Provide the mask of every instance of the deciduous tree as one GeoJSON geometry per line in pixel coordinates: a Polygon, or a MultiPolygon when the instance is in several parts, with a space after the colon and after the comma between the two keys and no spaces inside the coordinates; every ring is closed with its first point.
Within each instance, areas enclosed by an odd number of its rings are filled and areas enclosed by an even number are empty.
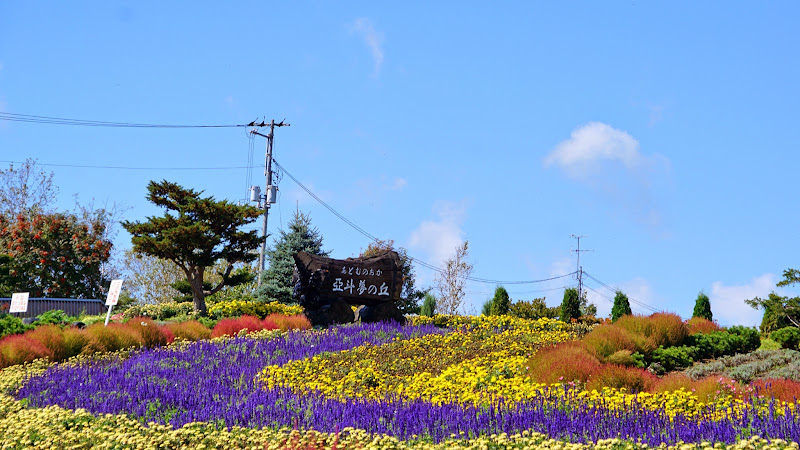
{"type": "Polygon", "coordinates": [[[457,246],[455,252],[451,258],[446,261],[442,272],[438,273],[435,280],[435,283],[440,294],[437,304],[437,313],[442,314],[458,314],[461,308],[465,294],[466,280],[472,273],[473,266],[467,262],[468,254],[468,240],[457,246]]]}
{"type": "Polygon", "coordinates": [[[32,221],[37,214],[49,214],[55,211],[54,206],[58,190],[53,181],[53,172],[48,173],[38,167],[35,160],[29,158],[16,166],[12,163],[7,170],[0,170],[0,216],[4,216],[9,220],[13,220],[20,215],[24,216],[28,221],[32,221]]]}
{"type": "Polygon", "coordinates": [[[246,280],[231,275],[235,264],[251,262],[258,257],[255,251],[262,241],[255,230],[242,232],[242,227],[254,222],[262,213],[258,208],[233,204],[227,201],[218,201],[211,197],[201,197],[202,193],[165,180],[160,182],[151,181],[148,185],[148,200],[158,206],[165,208],[167,212],[161,217],[150,217],[144,222],[123,222],[123,227],[132,235],[133,251],[172,261],[180,268],[191,286],[195,311],[204,317],[206,313],[205,297],[221,290],[224,286],[240,284],[246,280]],[[204,289],[205,270],[219,260],[225,261],[225,268],[219,283],[209,289],[204,289]]]}
{"type": "Polygon", "coordinates": [[[106,232],[106,225],[101,214],[85,222],[70,214],[54,213],[50,214],[36,214],[30,219],[22,213],[12,220],[0,215],[0,252],[7,254],[12,258],[9,271],[13,290],[30,292],[32,297],[101,298],[108,284],[108,280],[101,267],[109,260],[112,244],[103,238],[106,232]]]}

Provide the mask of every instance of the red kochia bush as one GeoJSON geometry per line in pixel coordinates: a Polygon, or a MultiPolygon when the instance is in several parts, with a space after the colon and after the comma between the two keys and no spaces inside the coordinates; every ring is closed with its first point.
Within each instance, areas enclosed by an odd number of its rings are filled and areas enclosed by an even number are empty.
{"type": "Polygon", "coordinates": [[[601,363],[593,354],[589,352],[583,343],[578,341],[572,341],[541,349],[534,354],[528,362],[528,374],[538,383],[551,383],[579,381],[584,383],[601,368],[601,363]]]}
{"type": "Polygon", "coordinates": [[[195,320],[190,320],[178,323],[169,323],[165,325],[166,329],[173,333],[174,337],[184,339],[190,341],[197,341],[203,339],[208,339],[213,331],[201,323],[195,320]]]}
{"type": "MultiPolygon", "coordinates": [[[[137,334],[138,334],[141,345],[147,348],[153,348],[163,346],[169,343],[171,333],[168,335],[163,327],[159,326],[151,319],[143,317],[134,317],[123,325],[126,328],[137,334]]],[[[171,337],[174,341],[174,336],[171,337]]]]}
{"type": "Polygon", "coordinates": [[[619,318],[614,325],[625,329],[634,334],[642,336],[646,339],[646,354],[660,346],[668,347],[682,345],[688,336],[689,332],[687,326],[678,315],[671,313],[655,313],[647,317],[634,315],[626,315],[619,318]]]}
{"type": "Polygon", "coordinates": [[[103,322],[98,322],[86,328],[86,331],[94,340],[95,347],[92,352],[97,351],[105,351],[110,352],[132,347],[141,347],[142,342],[140,334],[134,329],[126,324],[110,323],[105,327],[103,322]]]}
{"type": "Polygon", "coordinates": [[[722,330],[722,328],[717,324],[704,318],[698,317],[693,317],[686,322],[690,335],[703,334],[722,330]]]}
{"type": "Polygon", "coordinates": [[[262,321],[253,316],[242,316],[235,318],[229,318],[220,320],[214,328],[211,334],[212,338],[218,337],[226,335],[233,336],[237,334],[240,330],[246,329],[250,332],[257,331],[263,329],[262,321]]]}
{"type": "Polygon", "coordinates": [[[796,381],[788,379],[757,379],[752,382],[751,386],[757,389],[759,395],[766,397],[773,397],[778,400],[789,402],[793,403],[800,399],[800,384],[796,381]]]}
{"type": "Polygon", "coordinates": [[[628,350],[632,353],[641,350],[641,345],[637,345],[635,340],[637,336],[634,335],[625,329],[614,325],[601,325],[596,327],[582,339],[588,351],[595,355],[598,359],[602,360],[615,353],[621,350],[628,350]]]}
{"type": "Polygon", "coordinates": [[[592,374],[585,386],[587,390],[596,390],[600,391],[603,387],[609,387],[619,389],[624,388],[631,392],[640,392],[649,390],[659,378],[643,369],[626,367],[613,364],[605,364],[600,370],[592,374]]]}
{"type": "Polygon", "coordinates": [[[288,316],[281,314],[274,313],[267,316],[264,320],[266,321],[270,321],[283,331],[291,329],[298,329],[303,330],[311,328],[311,325],[307,318],[303,315],[296,315],[288,316]]]}
{"type": "Polygon", "coordinates": [[[4,367],[24,363],[39,358],[52,358],[52,353],[44,344],[25,335],[10,335],[0,340],[0,353],[2,353],[4,367]]]}
{"type": "Polygon", "coordinates": [[[37,327],[33,330],[26,333],[26,336],[40,343],[49,350],[53,361],[62,361],[70,356],[65,344],[65,339],[63,331],[59,326],[50,324],[37,327]]]}

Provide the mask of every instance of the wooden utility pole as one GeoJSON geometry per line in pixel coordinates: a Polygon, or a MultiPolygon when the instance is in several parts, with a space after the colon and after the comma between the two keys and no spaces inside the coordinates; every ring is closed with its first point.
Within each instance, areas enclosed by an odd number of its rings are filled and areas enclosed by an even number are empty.
{"type": "Polygon", "coordinates": [[[269,126],[269,133],[266,135],[262,134],[255,130],[250,131],[253,134],[267,138],[266,148],[265,165],[266,189],[263,198],[264,217],[262,231],[263,240],[260,251],[259,260],[259,271],[257,285],[261,286],[261,274],[264,270],[265,260],[265,251],[266,245],[268,216],[270,205],[276,202],[277,186],[272,184],[272,157],[274,134],[274,127],[291,126],[285,122],[275,123],[274,119],[268,124],[262,122],[258,124],[251,122],[250,126],[258,126],[260,127],[269,126]]]}

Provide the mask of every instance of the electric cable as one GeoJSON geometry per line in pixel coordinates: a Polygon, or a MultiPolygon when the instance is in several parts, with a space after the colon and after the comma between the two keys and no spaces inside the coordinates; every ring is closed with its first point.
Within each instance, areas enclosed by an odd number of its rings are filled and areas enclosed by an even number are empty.
{"type": "MultiPolygon", "coordinates": [[[[628,297],[629,301],[634,303],[653,312],[659,312],[661,311],[645,303],[630,297],[628,297]]],[[[618,290],[611,287],[596,278],[590,274],[584,271],[583,274],[589,278],[596,282],[610,291],[615,292],[618,290]]]]}
{"type": "MultiPolygon", "coordinates": [[[[247,166],[233,166],[211,167],[142,167],[120,166],[81,165],[69,164],[53,164],[39,163],[35,163],[40,166],[59,167],[78,168],[101,169],[134,170],[214,170],[231,170],[247,168],[247,166]]],[[[0,160],[0,162],[16,164],[24,164],[24,161],[0,160]]]]}
{"type": "MultiPolygon", "coordinates": [[[[382,241],[374,236],[345,217],[317,196],[309,189],[305,186],[273,158],[272,161],[274,165],[312,197],[316,200],[332,213],[360,233],[374,241],[378,242],[382,241]]],[[[477,282],[484,283],[510,285],[513,284],[531,284],[554,280],[574,275],[577,271],[571,273],[539,280],[497,280],[475,277],[459,277],[467,280],[477,282]]],[[[421,266],[444,274],[445,270],[416,258],[409,256],[409,260],[416,263],[421,266]]]]}
{"type": "Polygon", "coordinates": [[[254,126],[264,126],[253,122],[247,124],[213,125],[177,124],[161,124],[118,122],[76,119],[56,117],[21,114],[4,112],[0,112],[0,120],[44,124],[101,127],[136,128],[232,128],[254,126]]]}

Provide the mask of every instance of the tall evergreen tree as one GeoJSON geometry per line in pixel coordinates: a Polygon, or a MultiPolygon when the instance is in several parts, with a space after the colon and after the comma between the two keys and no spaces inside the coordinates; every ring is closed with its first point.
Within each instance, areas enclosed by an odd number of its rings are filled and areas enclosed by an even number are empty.
{"type": "Polygon", "coordinates": [[[705,293],[701,291],[698,295],[694,308],[693,313],[693,317],[699,317],[704,318],[710,321],[713,319],[709,297],[705,293]]]}
{"type": "Polygon", "coordinates": [[[612,315],[612,321],[615,321],[621,317],[625,315],[631,315],[632,313],[629,300],[626,294],[619,290],[615,293],[614,302],[611,313],[612,315]]]}
{"type": "Polygon", "coordinates": [[[570,322],[572,318],[578,320],[581,316],[580,307],[580,300],[577,288],[566,288],[564,294],[560,310],[560,320],[564,322],[570,322]]]}
{"type": "Polygon", "coordinates": [[[421,307],[420,314],[422,316],[432,317],[435,313],[436,305],[436,299],[432,293],[426,292],[424,295],[424,299],[421,307]]]}
{"type": "Polygon", "coordinates": [[[300,250],[311,254],[328,257],[328,252],[322,250],[322,243],[323,239],[318,229],[311,227],[311,217],[297,210],[288,226],[288,231],[280,230],[280,236],[274,246],[267,249],[265,257],[270,267],[261,274],[262,285],[256,290],[256,298],[263,301],[269,301],[276,300],[282,303],[293,303],[292,292],[293,288],[291,281],[295,263],[293,257],[300,250]]]}
{"type": "Polygon", "coordinates": [[[497,286],[495,291],[494,296],[491,302],[490,313],[492,315],[503,315],[508,314],[511,303],[511,300],[507,291],[503,286],[497,286]]]}

